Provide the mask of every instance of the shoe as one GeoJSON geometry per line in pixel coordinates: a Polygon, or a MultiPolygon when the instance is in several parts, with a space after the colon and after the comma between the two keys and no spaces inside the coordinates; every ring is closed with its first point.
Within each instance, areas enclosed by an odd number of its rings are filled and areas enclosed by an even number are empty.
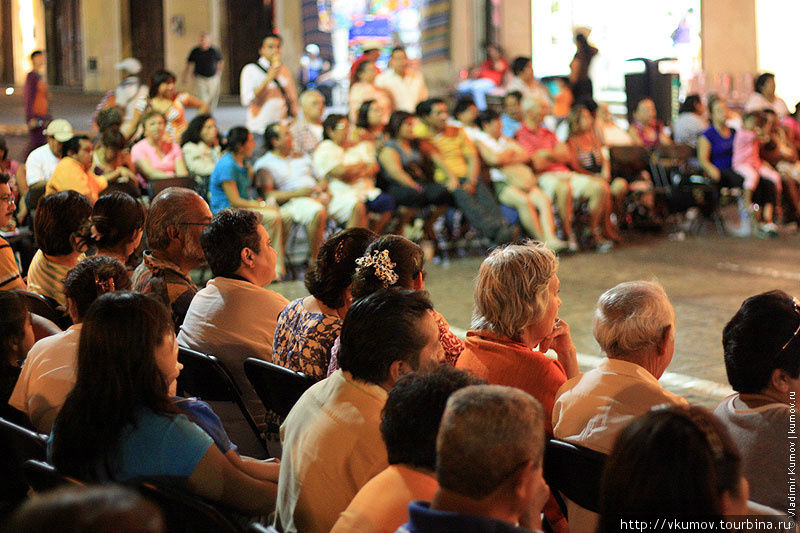
{"type": "Polygon", "coordinates": [[[776,224],[772,223],[766,223],[761,226],[762,231],[766,233],[768,237],[773,238],[778,237],[778,228],[776,224]]]}
{"type": "Polygon", "coordinates": [[[613,250],[614,246],[614,242],[609,240],[601,239],[597,239],[595,244],[595,248],[598,253],[608,253],[613,250]]]}
{"type": "Polygon", "coordinates": [[[570,252],[576,253],[581,250],[580,249],[575,236],[573,233],[568,239],[568,248],[570,252]]]}
{"type": "Polygon", "coordinates": [[[545,241],[545,245],[554,252],[557,253],[561,252],[567,249],[570,246],[567,242],[557,238],[558,237],[553,237],[552,239],[545,241]]]}

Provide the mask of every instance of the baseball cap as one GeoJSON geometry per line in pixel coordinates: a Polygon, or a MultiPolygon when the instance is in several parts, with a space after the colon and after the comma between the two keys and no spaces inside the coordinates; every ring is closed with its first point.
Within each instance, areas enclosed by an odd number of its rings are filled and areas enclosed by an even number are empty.
{"type": "Polygon", "coordinates": [[[142,66],[140,61],[135,58],[130,57],[124,59],[115,65],[115,69],[119,70],[123,70],[132,74],[138,74],[141,70],[142,66]]]}
{"type": "Polygon", "coordinates": [[[55,119],[48,124],[47,128],[43,131],[44,135],[53,137],[60,142],[65,142],[73,137],[74,133],[71,125],[66,119],[55,119]]]}

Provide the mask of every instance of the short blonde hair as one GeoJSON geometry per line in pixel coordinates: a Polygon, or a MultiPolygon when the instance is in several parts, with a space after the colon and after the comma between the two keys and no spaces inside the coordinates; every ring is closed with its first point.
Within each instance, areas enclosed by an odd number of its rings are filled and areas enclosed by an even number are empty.
{"type": "Polygon", "coordinates": [[[674,325],[675,317],[674,310],[662,286],[656,282],[648,281],[632,281],[619,284],[600,295],[594,315],[593,334],[604,353],[610,358],[622,359],[639,364],[645,362],[644,357],[660,345],[664,336],[665,329],[674,325]]]}
{"type": "Polygon", "coordinates": [[[556,273],[558,264],[555,254],[543,244],[535,241],[529,241],[520,245],[510,245],[495,249],[483,262],[480,268],[474,294],[474,308],[471,328],[476,329],[489,329],[512,340],[520,341],[525,328],[541,319],[549,300],[548,290],[550,281],[556,273]]]}

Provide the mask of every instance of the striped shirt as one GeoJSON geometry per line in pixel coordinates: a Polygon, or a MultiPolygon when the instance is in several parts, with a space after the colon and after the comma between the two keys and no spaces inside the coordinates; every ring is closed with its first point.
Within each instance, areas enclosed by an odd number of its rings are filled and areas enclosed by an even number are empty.
{"type": "MultiPolygon", "coordinates": [[[[70,266],[60,265],[46,258],[42,251],[38,250],[34,256],[29,269],[28,276],[28,290],[54,299],[61,305],[66,307],[66,298],[64,294],[64,287],[63,282],[64,278],[71,268],[70,266]]],[[[79,260],[83,258],[82,255],[79,260]]]]}
{"type": "Polygon", "coordinates": [[[10,244],[0,236],[0,290],[26,289],[23,281],[10,244]]]}

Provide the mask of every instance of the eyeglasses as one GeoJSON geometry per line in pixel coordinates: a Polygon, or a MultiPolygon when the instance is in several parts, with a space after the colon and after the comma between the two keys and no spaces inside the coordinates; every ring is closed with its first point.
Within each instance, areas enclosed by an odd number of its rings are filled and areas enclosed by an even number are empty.
{"type": "Polygon", "coordinates": [[[15,200],[14,196],[10,195],[2,195],[4,196],[0,196],[0,202],[6,202],[10,204],[15,204],[15,200]]]}
{"type": "MultiPolygon", "coordinates": [[[[783,352],[789,345],[798,335],[800,332],[800,323],[797,328],[793,334],[785,344],[780,348],[779,354],[783,352]]],[[[800,316],[800,302],[795,298],[793,298],[793,303],[795,312],[800,316]]]]}
{"type": "Polygon", "coordinates": [[[176,224],[181,225],[190,225],[207,226],[211,223],[209,222],[179,222],[176,224]]]}

